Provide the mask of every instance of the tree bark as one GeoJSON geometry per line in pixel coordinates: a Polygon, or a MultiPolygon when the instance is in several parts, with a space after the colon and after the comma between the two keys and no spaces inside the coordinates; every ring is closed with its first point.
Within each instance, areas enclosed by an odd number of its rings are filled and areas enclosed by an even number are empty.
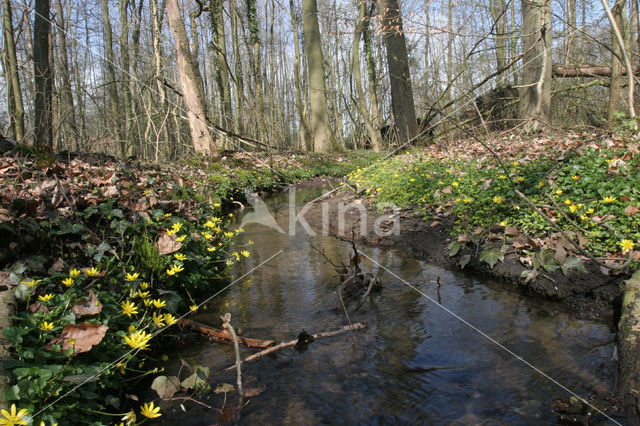
{"type": "Polygon", "coordinates": [[[49,37],[51,32],[50,17],[50,5],[49,0],[36,0],[35,5],[35,14],[33,44],[33,50],[35,85],[34,119],[35,129],[35,145],[38,146],[53,149],[53,135],[52,128],[53,118],[52,101],[53,79],[49,55],[49,37]]]}
{"type": "Polygon", "coordinates": [[[253,70],[255,86],[254,94],[255,92],[257,110],[256,112],[259,131],[266,137],[267,131],[265,121],[264,96],[263,88],[262,73],[261,48],[257,15],[256,0],[246,0],[247,14],[247,20],[249,28],[249,39],[253,53],[253,70]]]}
{"type": "Polygon", "coordinates": [[[374,1],[367,10],[363,26],[363,40],[366,59],[368,82],[369,105],[371,109],[372,124],[379,129],[381,126],[381,117],[378,98],[377,94],[378,80],[376,67],[376,63],[373,50],[372,32],[370,24],[372,18],[375,11],[375,2],[374,1]]]}
{"type": "Polygon", "coordinates": [[[301,141],[300,145],[304,150],[311,151],[312,149],[309,125],[306,114],[306,102],[303,93],[303,89],[300,68],[301,59],[300,48],[300,42],[298,33],[299,25],[299,21],[294,6],[294,0],[289,0],[289,8],[291,23],[293,31],[294,53],[294,71],[295,93],[297,115],[300,126],[299,132],[301,141]]]}
{"type": "MultiPolygon", "coordinates": [[[[611,127],[615,124],[615,117],[620,108],[620,104],[622,92],[622,73],[623,65],[617,57],[622,57],[622,50],[624,47],[620,45],[616,37],[615,31],[612,26],[611,32],[612,40],[612,57],[611,68],[610,89],[607,112],[607,119],[611,127]]],[[[612,9],[612,13],[615,19],[617,26],[623,31],[624,25],[622,13],[624,9],[625,0],[620,1],[622,2],[617,2],[612,9]]]]}
{"type": "Polygon", "coordinates": [[[11,131],[10,136],[19,142],[23,142],[25,134],[24,119],[24,109],[20,82],[17,61],[16,49],[14,37],[12,15],[11,0],[3,0],[3,30],[5,57],[5,70],[8,98],[10,127],[11,131]]]}
{"type": "Polygon", "coordinates": [[[352,78],[356,90],[357,104],[373,149],[376,153],[382,151],[383,145],[379,129],[374,126],[370,118],[368,109],[366,103],[365,95],[361,81],[361,71],[359,49],[360,39],[362,35],[364,22],[366,15],[366,5],[364,0],[357,0],[359,15],[356,23],[354,39],[352,47],[352,78]]]}
{"type": "Polygon", "coordinates": [[[528,128],[533,131],[539,131],[541,123],[549,123],[551,108],[551,88],[552,72],[551,51],[552,33],[550,0],[522,0],[522,48],[524,52],[523,58],[522,85],[520,91],[519,114],[520,118],[529,121],[528,128]]]}
{"type": "Polygon", "coordinates": [[[60,89],[61,95],[60,122],[67,124],[68,134],[70,138],[70,146],[78,149],[79,132],[76,119],[75,106],[71,83],[65,26],[63,5],[61,0],[55,0],[57,33],[58,33],[59,51],[61,66],[62,85],[60,89]]]}
{"type": "Polygon", "coordinates": [[[197,60],[192,54],[189,47],[189,42],[178,4],[178,0],[167,0],[166,5],[167,18],[174,40],[176,52],[178,73],[182,90],[182,95],[187,111],[187,116],[190,128],[194,150],[198,153],[207,155],[216,148],[215,143],[209,130],[210,126],[206,114],[206,107],[204,97],[204,89],[197,60]]]}
{"type": "Polygon", "coordinates": [[[113,39],[108,0],[101,0],[103,14],[106,57],[107,83],[107,91],[110,102],[111,116],[116,130],[117,138],[121,141],[125,139],[125,135],[123,132],[123,127],[121,121],[119,95],[115,67],[115,58],[113,48],[113,39]]]}
{"type": "Polygon", "coordinates": [[[576,14],[577,10],[576,5],[576,0],[566,0],[566,12],[567,20],[566,25],[567,27],[565,43],[565,65],[568,65],[572,62],[576,62],[573,58],[575,41],[575,32],[577,25],[577,19],[576,14]]]}
{"type": "Polygon", "coordinates": [[[124,156],[130,155],[133,141],[132,123],[133,119],[132,102],[132,94],[130,88],[130,68],[129,45],[129,29],[128,10],[129,0],[119,0],[120,36],[119,34],[120,54],[121,82],[120,87],[123,94],[123,105],[122,105],[124,116],[124,137],[120,141],[121,154],[124,156]]]}
{"type": "Polygon", "coordinates": [[[210,11],[212,30],[212,35],[214,52],[215,76],[219,94],[221,98],[222,112],[223,119],[222,122],[225,128],[231,128],[231,124],[233,123],[231,97],[226,56],[226,41],[223,14],[223,0],[210,0],[210,11]]]}
{"type": "Polygon", "coordinates": [[[398,141],[401,145],[406,143],[414,137],[418,131],[409,67],[408,57],[400,9],[397,0],[380,0],[378,4],[379,10],[382,17],[382,30],[387,52],[387,63],[391,88],[391,101],[395,125],[398,135],[398,141]]]}
{"type": "Polygon", "coordinates": [[[244,79],[242,66],[242,62],[240,56],[240,46],[238,30],[238,13],[236,5],[236,0],[230,0],[230,6],[232,37],[232,47],[234,59],[234,69],[235,77],[234,82],[236,103],[235,126],[236,132],[240,134],[244,133],[244,79]]]}
{"type": "MultiPolygon", "coordinates": [[[[567,67],[563,65],[553,64],[552,71],[553,77],[558,78],[587,77],[608,77],[612,75],[612,66],[599,66],[573,67],[567,67]]],[[[640,75],[640,67],[635,65],[632,69],[634,75],[640,75]]],[[[628,74],[626,68],[620,67],[620,74],[624,75],[628,74]]]]}
{"type": "Polygon", "coordinates": [[[325,89],[325,85],[322,49],[317,14],[317,5],[316,0],[302,0],[303,16],[303,21],[309,80],[310,106],[311,112],[310,129],[314,152],[328,152],[332,150],[332,142],[333,136],[329,125],[327,101],[325,89]]]}

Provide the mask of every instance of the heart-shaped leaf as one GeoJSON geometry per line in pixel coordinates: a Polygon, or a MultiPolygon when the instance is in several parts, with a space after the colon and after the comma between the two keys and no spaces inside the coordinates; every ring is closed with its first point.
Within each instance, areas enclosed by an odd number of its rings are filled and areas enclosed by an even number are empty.
{"type": "Polygon", "coordinates": [[[504,254],[500,250],[492,249],[486,249],[481,252],[479,258],[480,260],[485,262],[490,266],[491,270],[498,261],[502,262],[504,259],[504,254]]]}

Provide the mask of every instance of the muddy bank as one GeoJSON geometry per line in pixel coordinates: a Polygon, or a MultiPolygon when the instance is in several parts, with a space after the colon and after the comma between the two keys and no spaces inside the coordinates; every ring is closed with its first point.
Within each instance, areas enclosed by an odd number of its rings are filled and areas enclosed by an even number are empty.
{"type": "Polygon", "coordinates": [[[601,320],[614,324],[621,293],[621,283],[628,275],[605,275],[596,264],[585,262],[587,273],[571,270],[566,276],[559,270],[543,273],[526,284],[521,274],[529,269],[519,261],[521,254],[512,245],[504,257],[504,261],[496,263],[492,270],[486,263],[479,260],[479,254],[484,247],[464,247],[454,256],[450,256],[449,244],[453,241],[452,232],[455,220],[453,216],[443,213],[435,219],[426,221],[421,218],[415,218],[412,210],[400,210],[393,214],[375,214],[370,208],[371,201],[360,198],[351,191],[341,190],[332,193],[318,201],[306,211],[305,218],[309,224],[318,230],[340,238],[351,239],[367,244],[399,247],[410,252],[416,256],[436,265],[459,270],[461,258],[470,259],[463,270],[496,279],[508,289],[539,299],[557,301],[580,318],[601,320]]]}

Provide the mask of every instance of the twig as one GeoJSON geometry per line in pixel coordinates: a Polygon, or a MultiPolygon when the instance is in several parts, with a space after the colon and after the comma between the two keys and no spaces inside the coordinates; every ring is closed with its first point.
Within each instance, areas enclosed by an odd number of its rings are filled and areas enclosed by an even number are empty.
{"type": "Polygon", "coordinates": [[[240,405],[242,405],[242,401],[244,394],[242,386],[242,375],[241,370],[242,360],[240,354],[238,338],[234,329],[230,322],[231,320],[231,313],[225,313],[225,315],[220,317],[223,322],[223,327],[229,330],[232,335],[234,342],[234,347],[235,351],[236,361],[235,365],[237,370],[237,382],[238,392],[240,396],[240,405]]]}
{"type": "MultiPolygon", "coordinates": [[[[359,322],[351,325],[346,325],[339,329],[327,332],[316,333],[311,336],[314,339],[325,337],[330,337],[344,333],[351,330],[356,330],[364,328],[367,326],[367,322],[359,322]]],[[[286,347],[293,346],[297,343],[297,339],[286,341],[245,358],[243,362],[250,362],[261,358],[266,355],[286,347]]],[[[224,370],[229,371],[236,367],[235,363],[224,370]]]]}
{"type": "Polygon", "coordinates": [[[346,317],[348,321],[349,325],[350,334],[353,342],[354,347],[358,348],[357,347],[357,346],[353,332],[353,326],[347,309],[342,296],[342,288],[340,287],[337,292],[346,317]]]}

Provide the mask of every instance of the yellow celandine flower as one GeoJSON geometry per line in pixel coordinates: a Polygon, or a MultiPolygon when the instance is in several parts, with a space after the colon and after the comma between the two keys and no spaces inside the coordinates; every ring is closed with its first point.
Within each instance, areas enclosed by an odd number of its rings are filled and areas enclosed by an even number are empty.
{"type": "Polygon", "coordinates": [[[625,253],[629,252],[633,249],[635,245],[633,241],[626,239],[623,239],[620,243],[621,248],[622,246],[622,252],[625,253]]]}
{"type": "Polygon", "coordinates": [[[43,331],[49,331],[53,329],[54,325],[53,323],[45,321],[43,321],[39,326],[38,328],[43,331]]]}
{"type": "Polygon", "coordinates": [[[410,178],[410,182],[415,182],[415,179],[414,178],[410,178]]]}
{"type": "Polygon", "coordinates": [[[127,423],[127,425],[135,424],[137,417],[134,411],[131,411],[121,418],[122,421],[126,421],[127,423]]]}
{"type": "Polygon", "coordinates": [[[499,224],[504,227],[508,226],[507,225],[507,221],[501,221],[499,224]]]}
{"type": "Polygon", "coordinates": [[[181,222],[177,222],[173,224],[171,229],[175,231],[173,232],[177,232],[180,231],[183,225],[181,222]]]}
{"type": "Polygon", "coordinates": [[[506,175],[502,174],[501,173],[498,177],[498,178],[503,180],[506,179],[506,175]]]}
{"type": "Polygon", "coordinates": [[[578,206],[574,204],[570,205],[569,208],[571,213],[575,213],[578,209],[578,206]]]}
{"type": "Polygon", "coordinates": [[[213,204],[214,208],[218,208],[222,205],[219,203],[215,203],[213,204]]]}
{"type": "Polygon", "coordinates": [[[166,306],[166,302],[163,300],[158,299],[154,299],[150,302],[155,308],[159,309],[166,306]]]}
{"type": "Polygon", "coordinates": [[[592,214],[596,211],[595,210],[594,208],[590,208],[585,212],[588,214],[592,214]]]}
{"type": "Polygon", "coordinates": [[[63,280],[62,283],[63,284],[67,287],[71,287],[73,285],[74,281],[74,279],[69,277],[63,280]]]}
{"type": "Polygon", "coordinates": [[[497,204],[501,204],[503,201],[503,197],[499,195],[493,197],[493,202],[497,204]]]}
{"type": "Polygon", "coordinates": [[[175,264],[171,266],[171,268],[166,271],[168,275],[172,276],[179,272],[183,271],[185,269],[180,265],[175,264]]]}
{"type": "Polygon", "coordinates": [[[47,302],[51,300],[54,296],[54,295],[49,293],[49,294],[42,295],[38,296],[38,300],[43,302],[47,302]]]}
{"type": "Polygon", "coordinates": [[[229,217],[233,217],[235,215],[233,213],[229,213],[228,215],[229,217]]]}
{"type": "Polygon", "coordinates": [[[167,230],[166,233],[168,235],[172,235],[176,233],[178,231],[175,231],[171,229],[167,230]]]}
{"type": "Polygon", "coordinates": [[[179,253],[175,253],[173,257],[179,261],[185,261],[187,258],[187,256],[183,254],[179,253]]]}
{"type": "Polygon", "coordinates": [[[166,355],[162,355],[162,361],[166,361],[164,362],[168,361],[169,357],[166,355]]]}
{"type": "Polygon", "coordinates": [[[156,418],[161,416],[160,409],[160,407],[154,407],[154,403],[152,402],[150,403],[145,403],[145,404],[141,406],[141,414],[146,417],[151,419],[156,418]]]}
{"type": "Polygon", "coordinates": [[[135,295],[143,299],[149,297],[149,291],[144,291],[144,292],[139,289],[135,295]]]}
{"type": "Polygon", "coordinates": [[[38,284],[42,280],[25,280],[20,282],[30,288],[38,284]]]}
{"type": "Polygon", "coordinates": [[[603,202],[607,203],[611,203],[616,201],[617,199],[617,197],[613,196],[608,196],[603,198],[603,202]]]}
{"type": "Polygon", "coordinates": [[[468,197],[465,197],[462,201],[467,204],[472,202],[472,199],[471,198],[467,196],[468,197]]]}
{"type": "Polygon", "coordinates": [[[234,264],[234,261],[231,259],[227,259],[225,263],[226,263],[227,266],[230,266],[234,264]]]}
{"type": "Polygon", "coordinates": [[[453,188],[454,187],[458,187],[459,186],[459,182],[455,181],[452,183],[453,188]]]}
{"type": "Polygon", "coordinates": [[[0,419],[0,425],[6,425],[10,426],[17,425],[27,425],[28,421],[23,418],[29,414],[29,410],[23,409],[17,411],[16,405],[12,404],[10,411],[4,409],[0,410],[1,415],[4,417],[0,419]]]}
{"type": "Polygon", "coordinates": [[[121,306],[122,312],[129,317],[130,317],[135,314],[138,314],[138,307],[131,301],[129,300],[121,302],[121,306]]]}
{"type": "Polygon", "coordinates": [[[177,320],[173,315],[169,313],[165,313],[164,316],[164,320],[168,326],[173,324],[177,322],[177,320]]]}
{"type": "Polygon", "coordinates": [[[67,341],[71,346],[74,346],[76,344],[76,340],[73,338],[68,338],[67,341]]]}
{"type": "Polygon", "coordinates": [[[161,314],[154,312],[152,316],[152,319],[154,323],[157,327],[163,327],[164,325],[164,318],[163,314],[161,314]]]}
{"type": "Polygon", "coordinates": [[[233,252],[232,255],[233,256],[237,259],[235,260],[238,261],[240,260],[240,256],[237,252],[233,252]]]}
{"type": "Polygon", "coordinates": [[[92,267],[85,270],[86,275],[90,277],[94,277],[101,273],[100,272],[97,268],[93,267],[92,267]]]}
{"type": "Polygon", "coordinates": [[[559,189],[554,192],[558,195],[561,195],[563,192],[563,190],[561,189],[559,189]]]}
{"type": "Polygon", "coordinates": [[[249,251],[245,250],[241,251],[240,254],[246,258],[248,258],[250,255],[249,251]]]}
{"type": "Polygon", "coordinates": [[[127,273],[125,276],[125,281],[131,282],[136,280],[139,276],[139,273],[135,272],[137,273],[127,273]]]}
{"type": "Polygon", "coordinates": [[[516,161],[514,161],[510,164],[514,167],[516,167],[520,164],[516,161]]]}
{"type": "Polygon", "coordinates": [[[194,304],[195,305],[191,305],[189,308],[191,312],[196,312],[199,308],[198,306],[194,304]]]}
{"type": "Polygon", "coordinates": [[[145,290],[149,287],[149,283],[147,282],[142,282],[140,285],[140,289],[145,290]]]}
{"type": "Polygon", "coordinates": [[[143,194],[143,195],[147,196],[145,195],[149,195],[153,193],[153,190],[149,189],[148,189],[144,191],[143,194]]]}
{"type": "Polygon", "coordinates": [[[218,249],[215,247],[207,247],[207,251],[212,252],[216,251],[218,249]]]}
{"type": "Polygon", "coordinates": [[[564,203],[569,206],[570,205],[572,204],[572,201],[569,199],[565,199],[564,203]]]}
{"type": "Polygon", "coordinates": [[[207,240],[211,239],[214,236],[208,232],[202,232],[202,236],[207,240]]]}
{"type": "Polygon", "coordinates": [[[516,180],[519,182],[523,182],[525,179],[524,177],[520,176],[518,176],[516,180]]]}
{"type": "Polygon", "coordinates": [[[164,217],[170,217],[173,215],[171,213],[168,213],[164,214],[164,217]]]}
{"type": "Polygon", "coordinates": [[[143,298],[143,304],[147,307],[149,307],[150,306],[152,302],[151,299],[149,299],[145,298],[144,300],[143,298]]]}
{"type": "Polygon", "coordinates": [[[176,241],[181,242],[185,240],[186,236],[187,235],[182,235],[178,237],[176,237],[176,241]]]}
{"type": "Polygon", "coordinates": [[[129,333],[133,333],[136,329],[135,325],[131,324],[128,329],[129,331],[129,333]]]}
{"type": "Polygon", "coordinates": [[[131,347],[135,349],[145,349],[149,347],[148,342],[152,336],[144,331],[136,331],[127,336],[124,337],[124,341],[131,347]]]}
{"type": "Polygon", "coordinates": [[[545,182],[543,181],[539,181],[538,185],[537,183],[538,188],[541,188],[545,186],[545,182]]]}
{"type": "Polygon", "coordinates": [[[81,271],[77,269],[73,268],[69,270],[69,277],[74,278],[74,279],[80,276],[81,275],[81,271]]]}
{"type": "Polygon", "coordinates": [[[444,183],[441,179],[440,181],[438,181],[439,186],[440,185],[444,185],[444,183]]]}
{"type": "Polygon", "coordinates": [[[588,218],[588,216],[586,215],[581,215],[580,218],[582,221],[586,221],[588,218]]]}
{"type": "Polygon", "coordinates": [[[234,236],[234,233],[232,232],[225,232],[224,235],[225,237],[230,238],[234,236]]]}
{"type": "Polygon", "coordinates": [[[577,181],[579,178],[579,176],[575,175],[574,174],[571,178],[572,180],[577,181]]]}

